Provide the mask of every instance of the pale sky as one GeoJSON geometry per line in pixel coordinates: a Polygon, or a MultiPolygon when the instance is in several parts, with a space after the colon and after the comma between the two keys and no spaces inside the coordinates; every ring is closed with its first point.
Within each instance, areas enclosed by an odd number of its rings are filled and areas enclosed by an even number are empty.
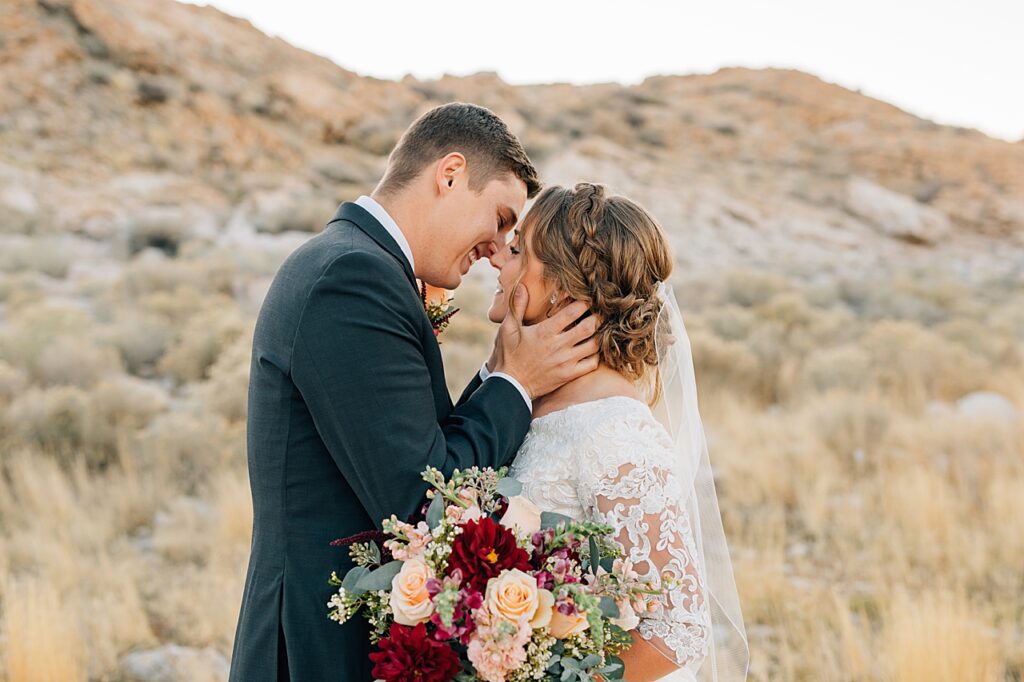
{"type": "Polygon", "coordinates": [[[194,4],[211,4],[299,47],[321,54],[360,74],[397,80],[407,73],[423,79],[493,70],[509,83],[606,82],[637,83],[648,75],[710,73],[724,66],[796,68],[885,101],[939,123],[977,128],[990,135],[1013,141],[1024,138],[1024,0],[713,0],[693,1],[524,0],[502,3],[460,0],[331,2],[326,0],[200,0],[194,4]]]}

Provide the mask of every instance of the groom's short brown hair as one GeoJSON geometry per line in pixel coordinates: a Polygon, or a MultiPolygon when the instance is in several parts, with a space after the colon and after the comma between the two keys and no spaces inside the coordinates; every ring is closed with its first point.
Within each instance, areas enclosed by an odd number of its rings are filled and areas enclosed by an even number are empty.
{"type": "Polygon", "coordinates": [[[436,107],[420,116],[403,134],[389,158],[387,170],[378,190],[384,193],[390,193],[405,187],[430,163],[454,151],[465,155],[470,173],[470,188],[478,193],[492,180],[506,173],[512,173],[526,184],[528,197],[534,197],[541,187],[536,170],[519,141],[500,118],[485,107],[468,103],[454,102],[436,107]]]}

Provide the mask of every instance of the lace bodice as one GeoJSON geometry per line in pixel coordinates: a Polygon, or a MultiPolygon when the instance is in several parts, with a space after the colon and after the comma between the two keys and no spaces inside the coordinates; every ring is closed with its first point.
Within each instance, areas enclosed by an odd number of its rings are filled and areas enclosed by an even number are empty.
{"type": "Polygon", "coordinates": [[[682,484],[673,472],[674,456],[670,437],[645,404],[625,396],[616,396],[575,405],[535,419],[509,473],[523,484],[523,493],[543,510],[606,522],[618,530],[617,537],[640,576],[654,581],[667,572],[679,585],[663,598],[653,612],[641,615],[638,633],[683,668],[695,673],[707,653],[710,631],[710,617],[703,590],[704,580],[695,559],[697,555],[689,516],[682,505],[682,484]]]}

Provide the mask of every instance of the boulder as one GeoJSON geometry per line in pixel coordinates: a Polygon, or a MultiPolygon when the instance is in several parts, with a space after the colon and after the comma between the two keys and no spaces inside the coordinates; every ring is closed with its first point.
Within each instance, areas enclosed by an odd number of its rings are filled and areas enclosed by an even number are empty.
{"type": "Polygon", "coordinates": [[[21,185],[11,185],[4,187],[0,187],[0,233],[28,234],[34,232],[41,214],[39,203],[33,193],[28,187],[21,185]]]}
{"type": "Polygon", "coordinates": [[[1009,399],[998,393],[986,391],[978,391],[966,395],[958,400],[956,405],[958,413],[965,417],[983,419],[992,419],[1002,421],[1014,421],[1020,417],[1020,411],[1009,399]]]}
{"type": "Polygon", "coordinates": [[[890,237],[917,244],[934,245],[950,235],[952,226],[945,213],[861,177],[854,177],[848,182],[845,203],[846,210],[863,220],[879,232],[890,237]]]}
{"type": "Polygon", "coordinates": [[[289,231],[308,232],[319,232],[333,216],[337,206],[334,200],[305,185],[297,185],[251,192],[245,203],[245,213],[258,232],[270,234],[276,234],[289,231]]]}

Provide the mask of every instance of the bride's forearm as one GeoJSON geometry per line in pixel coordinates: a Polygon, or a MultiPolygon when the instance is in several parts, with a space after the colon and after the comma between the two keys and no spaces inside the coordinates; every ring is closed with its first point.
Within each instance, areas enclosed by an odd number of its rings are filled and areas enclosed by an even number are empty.
{"type": "Polygon", "coordinates": [[[630,631],[634,643],[626,650],[619,655],[624,664],[624,678],[630,682],[653,682],[675,671],[679,666],[670,660],[651,644],[634,631],[630,631]]]}

